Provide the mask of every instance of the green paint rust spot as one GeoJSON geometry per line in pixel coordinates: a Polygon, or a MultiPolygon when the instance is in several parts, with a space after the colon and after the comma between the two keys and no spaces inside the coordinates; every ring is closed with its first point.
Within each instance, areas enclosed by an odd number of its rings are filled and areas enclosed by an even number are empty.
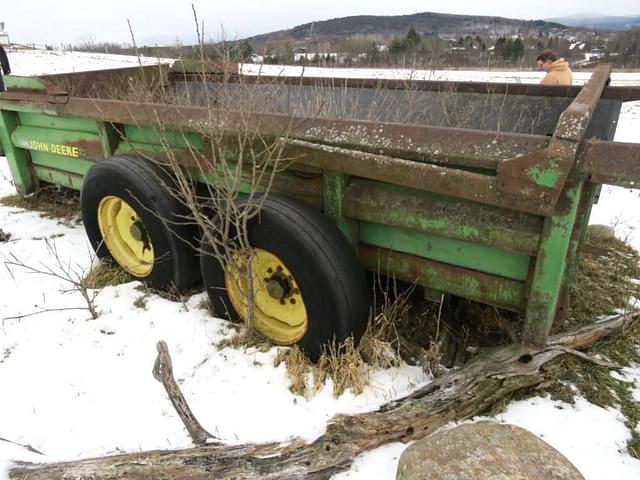
{"type": "Polygon", "coordinates": [[[548,167],[535,166],[530,168],[527,173],[529,177],[538,185],[552,188],[556,186],[561,176],[561,172],[558,168],[558,163],[552,161],[548,167]]]}

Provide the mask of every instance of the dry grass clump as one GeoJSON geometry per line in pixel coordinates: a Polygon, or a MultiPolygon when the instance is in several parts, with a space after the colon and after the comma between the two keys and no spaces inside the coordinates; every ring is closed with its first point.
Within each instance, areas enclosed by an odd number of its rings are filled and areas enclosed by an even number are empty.
{"type": "Polygon", "coordinates": [[[215,344],[216,348],[219,350],[230,347],[233,348],[246,348],[250,347],[262,352],[266,352],[270,350],[273,345],[267,338],[262,335],[255,329],[247,328],[246,324],[237,322],[230,322],[226,325],[235,332],[229,337],[223,339],[215,344]]]}
{"type": "Polygon", "coordinates": [[[274,366],[278,366],[284,362],[287,370],[287,374],[291,382],[289,389],[293,393],[297,395],[305,395],[307,388],[307,379],[312,366],[311,362],[301,350],[295,345],[288,349],[280,349],[277,354],[274,360],[274,366]]]}
{"type": "Polygon", "coordinates": [[[52,185],[41,188],[32,194],[24,196],[18,194],[0,198],[0,204],[9,207],[21,208],[40,212],[44,218],[56,219],[66,225],[72,226],[81,224],[79,200],[81,195],[77,191],[62,187],[52,185]]]}
{"type": "Polygon", "coordinates": [[[329,377],[333,383],[333,393],[335,397],[339,396],[348,389],[357,395],[363,392],[366,385],[368,384],[370,368],[365,361],[359,348],[355,347],[353,338],[348,338],[340,345],[331,344],[313,368],[314,387],[315,391],[319,391],[325,384],[329,377]]]}
{"type": "Polygon", "coordinates": [[[126,283],[132,280],[131,276],[118,265],[113,262],[106,259],[102,259],[85,275],[84,282],[88,289],[101,289],[107,286],[113,286],[126,283]]]}
{"type": "Polygon", "coordinates": [[[147,310],[147,304],[145,296],[144,295],[139,297],[133,302],[134,306],[139,309],[143,310],[147,310]]]}
{"type": "MultiPolygon", "coordinates": [[[[274,362],[275,366],[285,363],[291,383],[290,390],[296,394],[310,396],[322,389],[329,378],[333,385],[333,393],[336,397],[349,390],[355,394],[360,394],[368,384],[371,370],[398,367],[406,354],[411,363],[428,365],[434,372],[439,371],[435,365],[441,360],[433,343],[426,342],[426,349],[414,344],[411,335],[428,315],[416,313],[417,305],[424,305],[415,298],[416,285],[410,285],[404,290],[400,292],[396,282],[376,291],[374,303],[378,305],[372,311],[367,329],[357,347],[351,337],[340,345],[332,344],[327,347],[317,362],[313,364],[297,346],[280,350],[274,362]]],[[[378,278],[378,288],[382,286],[378,278]]]]}
{"type": "Polygon", "coordinates": [[[312,363],[306,355],[295,345],[287,349],[281,349],[274,360],[274,366],[285,364],[290,382],[290,390],[295,394],[305,396],[312,396],[323,388],[329,379],[333,384],[333,394],[337,397],[349,389],[356,395],[362,393],[369,380],[370,365],[365,362],[359,348],[354,345],[353,338],[349,338],[340,345],[333,344],[329,345],[316,364],[312,363]]]}
{"type": "Polygon", "coordinates": [[[553,332],[576,328],[592,322],[602,316],[614,313],[618,310],[628,308],[633,299],[640,299],[640,285],[636,279],[640,279],[640,253],[619,239],[612,237],[589,236],[587,239],[571,295],[570,307],[566,320],[560,324],[554,325],[553,332]]]}
{"type": "Polygon", "coordinates": [[[12,236],[11,233],[5,232],[1,229],[0,230],[0,243],[8,242],[12,236]]]}
{"type": "Polygon", "coordinates": [[[481,304],[463,299],[462,311],[467,319],[464,326],[465,344],[468,350],[473,351],[486,347],[492,347],[498,345],[504,345],[519,341],[522,324],[522,317],[515,313],[488,305],[481,304]]]}

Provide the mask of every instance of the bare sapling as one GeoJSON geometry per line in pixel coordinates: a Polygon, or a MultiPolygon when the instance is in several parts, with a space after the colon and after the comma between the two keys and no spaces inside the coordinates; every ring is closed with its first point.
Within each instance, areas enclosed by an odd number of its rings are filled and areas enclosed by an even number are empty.
{"type": "MultiPolygon", "coordinates": [[[[247,230],[249,221],[258,215],[266,199],[276,183],[276,175],[292,162],[285,157],[285,140],[292,125],[285,125],[277,135],[264,136],[254,127],[256,107],[263,98],[251,98],[251,89],[243,89],[242,80],[228,81],[226,74],[238,68],[232,45],[225,42],[217,43],[216,67],[223,72],[223,79],[211,80],[211,62],[204,50],[212,48],[204,44],[204,25],[200,23],[194,8],[194,19],[198,36],[201,71],[197,75],[193,93],[190,88],[158,91],[155,101],[162,104],[194,103],[207,109],[208,118],[186,129],[177,129],[171,120],[156,113],[154,125],[162,150],[153,154],[133,149],[137,154],[160,165],[170,179],[159,178],[168,194],[179,200],[186,208],[187,214],[173,220],[163,219],[165,225],[175,233],[177,224],[196,224],[201,236],[199,246],[196,239],[181,239],[191,244],[199,255],[212,255],[224,267],[228,278],[243,295],[245,304],[239,313],[247,326],[245,331],[251,339],[254,332],[254,276],[252,272],[253,252],[247,230]]],[[[227,312],[214,312],[221,316],[227,312]]],[[[128,140],[121,135],[123,142],[128,140]]]]}
{"type": "MultiPolygon", "coordinates": [[[[87,278],[88,268],[72,261],[64,259],[58,249],[54,239],[44,239],[49,254],[50,262],[41,261],[36,264],[28,264],[11,252],[4,259],[4,264],[10,275],[15,279],[13,269],[18,269],[30,274],[42,275],[59,280],[65,287],[60,290],[60,294],[75,293],[80,294],[86,304],[82,307],[48,308],[44,308],[36,312],[3,318],[3,320],[18,319],[52,311],[85,310],[89,312],[92,319],[97,319],[100,313],[97,308],[96,300],[102,289],[93,289],[87,278]]],[[[96,256],[91,256],[90,266],[94,261],[96,256]]]]}

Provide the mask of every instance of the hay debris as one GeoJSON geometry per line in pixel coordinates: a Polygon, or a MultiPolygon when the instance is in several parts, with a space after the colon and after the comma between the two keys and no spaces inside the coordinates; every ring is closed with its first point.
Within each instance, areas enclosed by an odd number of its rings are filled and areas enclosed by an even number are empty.
{"type": "Polygon", "coordinates": [[[42,217],[46,218],[59,220],[63,224],[69,226],[76,226],[81,223],[80,210],[80,195],[78,191],[58,186],[50,185],[40,189],[29,195],[21,195],[17,194],[0,198],[0,204],[4,206],[18,208],[40,212],[42,217]]]}

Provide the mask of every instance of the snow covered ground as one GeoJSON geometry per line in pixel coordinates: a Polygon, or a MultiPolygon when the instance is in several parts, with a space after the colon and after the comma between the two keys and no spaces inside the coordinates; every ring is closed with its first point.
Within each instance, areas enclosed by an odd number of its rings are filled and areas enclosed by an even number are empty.
{"type": "MultiPolygon", "coordinates": [[[[331,68],[250,64],[241,64],[240,71],[245,75],[326,77],[345,78],[364,78],[414,80],[460,81],[502,82],[525,83],[539,83],[544,76],[544,72],[532,71],[496,71],[448,70],[417,70],[388,68],[384,69],[364,68],[331,68]]],[[[638,85],[639,78],[638,73],[614,72],[612,76],[612,85],[638,85]]],[[[574,72],[574,85],[583,84],[591,75],[587,72],[574,72]]]]}
{"type": "Polygon", "coordinates": [[[28,49],[20,50],[13,49],[8,51],[12,73],[16,75],[33,76],[48,74],[69,73],[79,71],[88,71],[118,68],[130,66],[135,67],[141,65],[152,65],[160,63],[173,63],[168,59],[162,59],[120,55],[100,54],[81,52],[34,50],[28,49]]]}
{"type": "MultiPolygon", "coordinates": [[[[83,306],[78,293],[62,293],[68,286],[57,280],[12,269],[12,276],[3,268],[0,277],[0,331],[0,480],[12,460],[49,461],[146,449],[187,447],[191,444],[161,385],[151,376],[157,340],[167,340],[174,362],[174,372],[197,417],[207,429],[228,443],[283,440],[297,435],[311,440],[321,434],[332,414],[368,411],[429,381],[421,370],[409,366],[372,373],[372,382],[362,395],[345,394],[333,399],[330,384],[311,400],[291,394],[283,365],[272,367],[276,349],[265,352],[227,348],[220,350],[214,345],[233,334],[227,323],[210,317],[200,305],[205,296],[199,293],[182,305],[139,290],[136,282],[103,289],[96,301],[102,316],[92,321],[86,311],[66,310],[14,319],[40,310],[83,306]],[[30,445],[45,455],[35,454],[4,440],[30,445]],[[142,296],[147,304],[143,309],[133,305],[142,296]]],[[[569,458],[588,480],[640,478],[640,463],[624,451],[630,433],[617,409],[602,409],[581,399],[574,405],[537,398],[514,402],[496,420],[523,426],[545,440],[569,458]]],[[[61,258],[80,269],[88,269],[92,259],[82,226],[70,227],[21,209],[0,206],[0,229],[13,234],[10,242],[0,244],[0,263],[13,254],[30,265],[51,261],[44,239],[54,240],[61,258]]],[[[10,55],[15,74],[33,74],[115,67],[117,62],[135,65],[138,59],[76,53],[12,51],[10,55]]],[[[619,235],[630,235],[636,248],[640,248],[640,198],[636,192],[606,187],[592,217],[596,223],[616,223],[619,235]]],[[[403,444],[392,444],[361,456],[349,472],[338,475],[334,479],[393,479],[403,444]]],[[[620,122],[617,141],[640,142],[640,103],[626,104],[620,122]]],[[[484,79],[520,74],[481,72],[434,72],[435,78],[484,79]]],[[[13,194],[6,162],[0,157],[0,197],[13,194]]],[[[626,379],[640,386],[640,368],[625,369],[626,379]]],[[[640,83],[640,74],[625,74],[624,81],[640,83]]],[[[635,395],[640,402],[640,387],[635,395]]]]}

